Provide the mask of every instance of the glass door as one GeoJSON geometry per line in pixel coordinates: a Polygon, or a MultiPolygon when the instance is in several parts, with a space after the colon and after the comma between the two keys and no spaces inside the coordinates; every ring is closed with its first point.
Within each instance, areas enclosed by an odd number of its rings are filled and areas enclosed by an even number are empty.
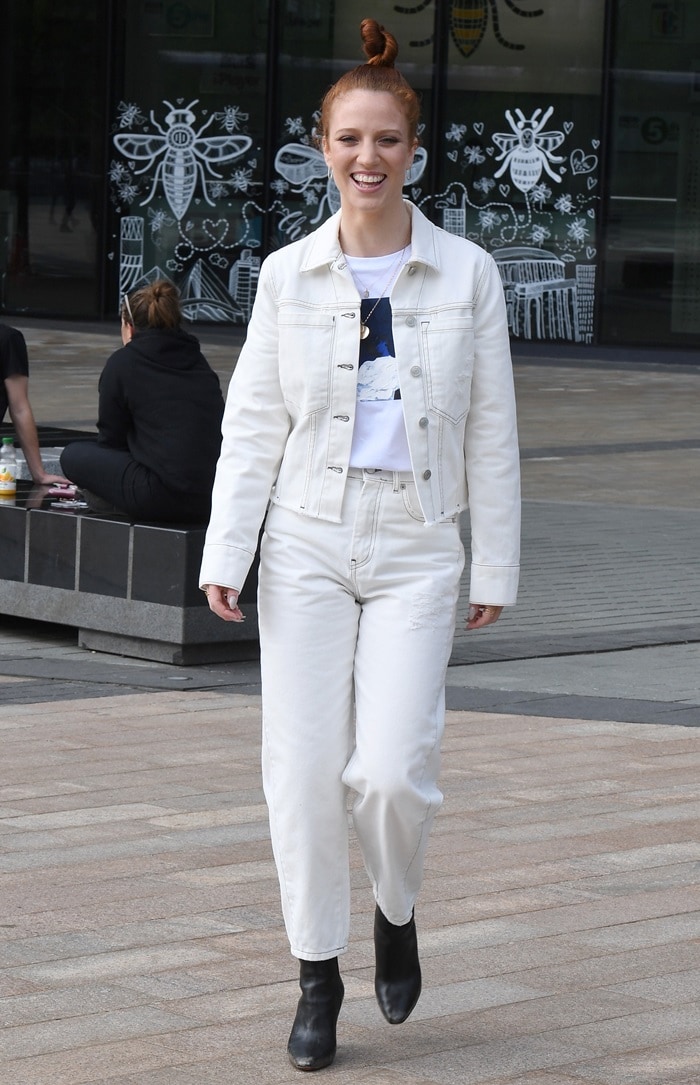
{"type": "Polygon", "coordinates": [[[605,229],[602,338],[608,342],[626,344],[696,346],[700,332],[700,5],[692,0],[617,0],[610,125],[609,207],[605,229]]]}
{"type": "Polygon", "coordinates": [[[0,68],[5,106],[0,113],[0,306],[5,312],[85,317],[99,314],[101,278],[98,265],[102,225],[105,104],[107,94],[105,9],[109,6],[81,0],[56,0],[51,5],[35,0],[8,0],[4,31],[0,39],[0,68]]]}

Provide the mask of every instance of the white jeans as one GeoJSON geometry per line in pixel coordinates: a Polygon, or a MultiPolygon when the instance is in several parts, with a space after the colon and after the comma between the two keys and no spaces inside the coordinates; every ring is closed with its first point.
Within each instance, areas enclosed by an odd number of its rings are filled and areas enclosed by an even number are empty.
{"type": "Polygon", "coordinates": [[[424,526],[411,473],[350,470],[340,525],[306,517],[274,505],[269,511],[261,551],[259,602],[263,706],[263,782],[270,813],[272,843],[279,876],[284,917],[293,955],[308,960],[329,959],[347,949],[350,915],[350,892],[347,790],[355,792],[352,816],[377,903],[390,922],[401,925],[409,920],[421,882],[425,850],[432,820],[443,799],[437,783],[444,716],[444,684],[453,636],[464,553],[457,521],[424,526]]]}

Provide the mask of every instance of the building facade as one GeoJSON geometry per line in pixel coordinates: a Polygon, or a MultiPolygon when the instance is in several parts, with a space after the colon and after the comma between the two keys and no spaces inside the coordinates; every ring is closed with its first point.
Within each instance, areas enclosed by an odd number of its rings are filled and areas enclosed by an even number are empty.
{"type": "Polygon", "coordinates": [[[2,313],[99,320],[116,315],[120,295],[145,280],[164,275],[179,286],[188,320],[244,325],[250,314],[261,261],[266,253],[311,231],[338,207],[338,194],[313,137],[320,97],[339,74],[362,60],[358,23],[369,13],[392,30],[400,43],[399,66],[423,100],[421,146],[406,181],[406,195],[443,228],[472,239],[492,252],[501,273],[513,339],[577,344],[695,349],[700,340],[700,3],[696,0],[469,0],[376,0],[373,5],[327,0],[103,0],[11,0],[2,50],[3,98],[0,126],[0,260],[2,313]]]}

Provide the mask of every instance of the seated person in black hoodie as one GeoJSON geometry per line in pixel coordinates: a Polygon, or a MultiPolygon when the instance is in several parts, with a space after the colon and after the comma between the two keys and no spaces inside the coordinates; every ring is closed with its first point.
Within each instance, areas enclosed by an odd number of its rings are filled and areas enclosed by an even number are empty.
{"type": "Polygon", "coordinates": [[[214,475],[221,445],[221,424],[224,402],[218,378],[200,351],[198,340],[181,329],[182,315],[177,287],[167,281],[156,281],[123,297],[120,315],[123,347],[110,356],[99,379],[98,440],[83,440],[67,445],[61,456],[61,469],[82,492],[93,511],[118,511],[132,519],[156,522],[204,523],[208,520],[214,475]]]}

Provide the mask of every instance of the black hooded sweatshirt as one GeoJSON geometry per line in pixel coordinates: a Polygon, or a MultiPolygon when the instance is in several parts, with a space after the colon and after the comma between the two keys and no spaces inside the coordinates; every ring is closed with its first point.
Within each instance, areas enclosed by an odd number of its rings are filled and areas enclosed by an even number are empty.
{"type": "Polygon", "coordinates": [[[181,330],[149,329],[135,332],[131,340],[108,359],[99,381],[98,444],[129,451],[133,458],[153,471],[167,488],[185,495],[211,491],[221,443],[221,426],[224,404],[218,377],[202,354],[197,338],[181,330]]]}

